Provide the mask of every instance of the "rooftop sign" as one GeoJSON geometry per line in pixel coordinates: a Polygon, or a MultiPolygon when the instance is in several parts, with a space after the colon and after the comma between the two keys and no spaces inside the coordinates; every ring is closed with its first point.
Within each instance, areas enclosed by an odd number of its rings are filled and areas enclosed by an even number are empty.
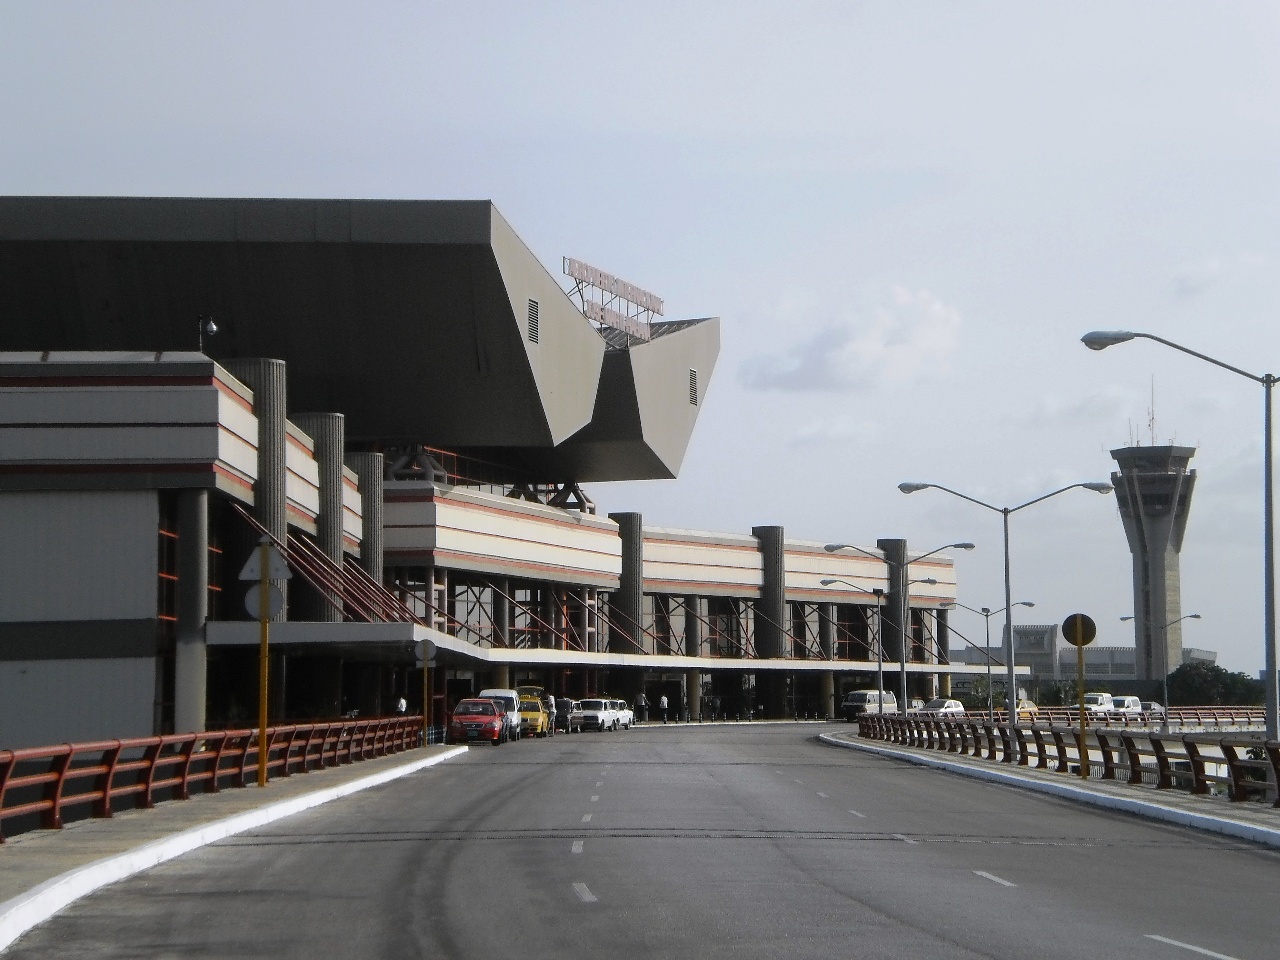
{"type": "Polygon", "coordinates": [[[641,341],[647,341],[651,338],[650,324],[654,315],[662,315],[664,307],[662,299],[651,293],[584,262],[566,256],[563,260],[563,273],[577,282],[572,293],[579,297],[584,315],[597,324],[619,330],[641,341]]]}

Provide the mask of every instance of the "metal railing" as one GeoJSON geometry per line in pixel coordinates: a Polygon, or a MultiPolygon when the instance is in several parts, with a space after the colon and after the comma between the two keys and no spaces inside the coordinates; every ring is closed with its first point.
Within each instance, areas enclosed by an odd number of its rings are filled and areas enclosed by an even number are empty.
{"type": "Polygon", "coordinates": [[[1276,786],[1280,778],[1280,742],[1256,737],[1216,737],[1210,734],[1162,733],[1151,730],[1114,730],[1100,724],[1087,729],[1082,739],[1079,728],[1053,724],[1016,724],[974,717],[939,717],[865,714],[858,718],[860,737],[916,748],[933,749],[992,761],[1076,774],[1084,764],[1090,777],[1169,789],[1180,788],[1201,796],[1224,791],[1232,801],[1263,800],[1280,807],[1276,786]]]}
{"type": "MultiPolygon", "coordinates": [[[[112,816],[115,811],[133,808],[151,808],[164,799],[188,799],[196,789],[213,794],[228,786],[242,788],[256,781],[261,754],[256,730],[229,730],[71,744],[0,751],[0,844],[5,840],[6,822],[12,823],[11,835],[38,828],[59,829],[69,819],[112,816]]],[[[423,744],[423,717],[408,716],[273,727],[268,729],[265,754],[269,780],[400,752],[423,744]]]]}

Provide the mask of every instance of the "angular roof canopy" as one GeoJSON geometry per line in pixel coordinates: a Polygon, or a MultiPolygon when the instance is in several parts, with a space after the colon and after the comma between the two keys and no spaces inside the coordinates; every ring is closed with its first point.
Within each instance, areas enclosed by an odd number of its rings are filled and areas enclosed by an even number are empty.
{"type": "Polygon", "coordinates": [[[0,350],[194,350],[201,316],[214,316],[220,329],[204,346],[213,358],[272,357],[287,361],[290,410],[331,410],[345,413],[349,439],[372,444],[419,443],[484,454],[535,480],[568,481],[675,477],[698,413],[689,385],[694,370],[703,392],[719,352],[717,319],[656,324],[651,342],[631,345],[602,337],[488,201],[406,201],[128,198],[0,198],[0,350]],[[529,327],[536,310],[536,343],[529,327]]]}

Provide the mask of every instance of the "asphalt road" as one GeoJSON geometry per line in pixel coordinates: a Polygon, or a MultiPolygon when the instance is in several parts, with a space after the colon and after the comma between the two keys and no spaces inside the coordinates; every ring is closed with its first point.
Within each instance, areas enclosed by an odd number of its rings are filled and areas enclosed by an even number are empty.
{"type": "Polygon", "coordinates": [[[17,942],[4,958],[417,958],[604,960],[647,957],[693,960],[724,958],[895,958],[1226,958],[1272,960],[1280,955],[1280,853],[819,744],[817,724],[635,729],[475,748],[462,758],[190,854],[87,898],[17,942]]]}

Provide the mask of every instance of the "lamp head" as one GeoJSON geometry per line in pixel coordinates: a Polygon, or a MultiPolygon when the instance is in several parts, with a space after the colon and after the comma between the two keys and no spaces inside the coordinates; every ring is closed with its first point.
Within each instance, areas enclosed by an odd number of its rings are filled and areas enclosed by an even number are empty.
{"type": "Polygon", "coordinates": [[[1121,616],[1120,620],[1123,622],[1134,620],[1134,616],[1131,615],[1121,616]]]}
{"type": "Polygon", "coordinates": [[[1135,338],[1137,334],[1127,331],[1091,331],[1083,336],[1081,340],[1089,349],[1097,351],[1102,350],[1110,346],[1129,341],[1135,338]]]}
{"type": "Polygon", "coordinates": [[[1111,493],[1114,489],[1111,483],[1104,482],[1087,482],[1082,484],[1083,488],[1088,489],[1103,494],[1111,493]]]}
{"type": "Polygon", "coordinates": [[[840,582],[836,579],[829,578],[820,580],[820,584],[824,586],[828,586],[840,582]]]}
{"type": "Polygon", "coordinates": [[[1201,619],[1201,615],[1197,614],[1191,614],[1186,617],[1188,619],[1201,619]]]}
{"type": "Polygon", "coordinates": [[[218,331],[218,327],[213,318],[209,316],[204,325],[204,331],[206,335],[215,335],[218,331]]]}
{"type": "Polygon", "coordinates": [[[905,494],[909,494],[930,488],[932,485],[927,483],[911,482],[903,482],[898,485],[898,489],[905,494]]]}
{"type": "Polygon", "coordinates": [[[954,607],[957,605],[951,601],[946,601],[939,604],[937,609],[949,609],[954,607]]]}
{"type": "Polygon", "coordinates": [[[829,543],[824,546],[824,551],[831,553],[836,552],[847,547],[847,544],[839,543],[829,543]]]}
{"type": "Polygon", "coordinates": [[[984,616],[990,615],[992,612],[991,608],[983,606],[980,611],[984,616]]]}
{"type": "Polygon", "coordinates": [[[938,581],[933,578],[925,578],[917,580],[911,581],[913,583],[918,583],[928,585],[937,585],[938,581]]]}
{"type": "Polygon", "coordinates": [[[971,550],[975,549],[975,544],[968,542],[958,542],[950,545],[949,549],[971,550]]]}
{"type": "Polygon", "coordinates": [[[1013,604],[1015,606],[1024,606],[1029,608],[1033,608],[1036,604],[1034,602],[1026,601],[1020,601],[1013,604]]]}

